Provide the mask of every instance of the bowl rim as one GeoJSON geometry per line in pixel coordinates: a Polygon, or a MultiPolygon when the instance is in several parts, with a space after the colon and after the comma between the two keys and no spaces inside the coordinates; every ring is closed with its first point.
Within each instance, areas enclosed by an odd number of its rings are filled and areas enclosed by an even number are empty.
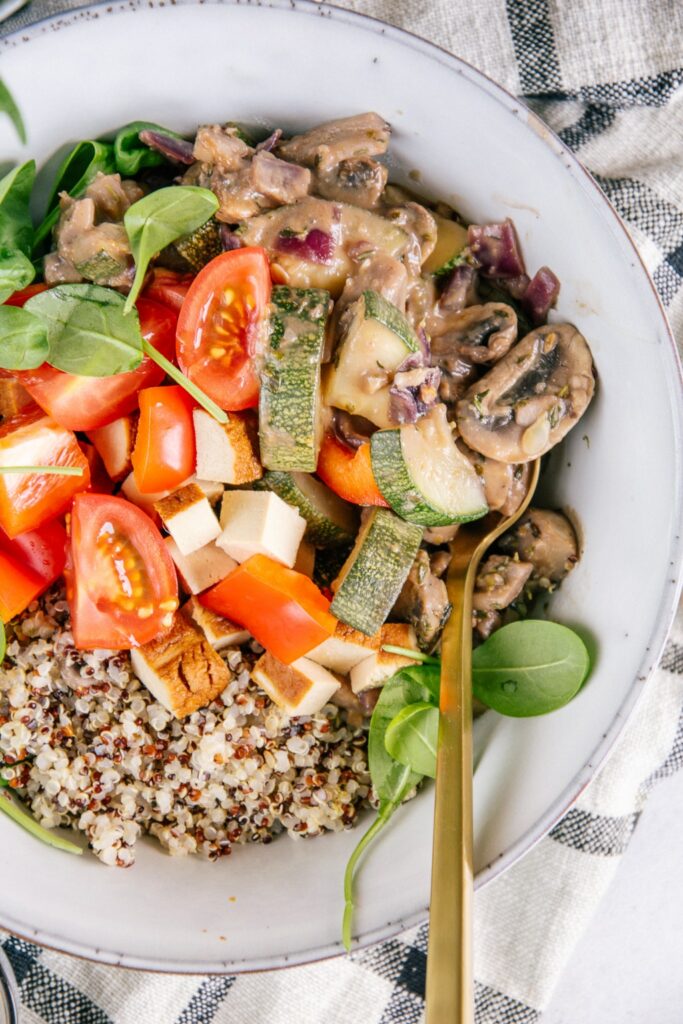
{"type": "MultiPolygon", "coordinates": [[[[618,243],[636,260],[654,303],[660,326],[667,338],[674,373],[668,383],[672,410],[675,414],[676,508],[683,509],[683,473],[680,468],[683,451],[683,372],[676,342],[661,299],[643,259],[622,218],[582,162],[526,103],[463,58],[403,27],[396,26],[366,13],[355,11],[322,0],[173,0],[173,6],[257,7],[340,20],[391,39],[446,66],[489,95],[522,122],[544,142],[597,210],[611,214],[618,243]]],[[[683,532],[672,536],[670,552],[673,576],[665,581],[656,622],[636,675],[606,732],[581,768],[538,820],[504,851],[477,873],[474,882],[476,890],[493,881],[533,848],[566,813],[591,782],[622,733],[658,663],[675,616],[683,584],[683,532]]],[[[0,907],[0,926],[20,938],[55,951],[68,953],[94,962],[160,973],[245,973],[317,962],[345,953],[341,941],[263,960],[254,958],[226,960],[218,964],[184,960],[148,959],[142,956],[130,956],[71,940],[5,919],[0,907]]],[[[137,8],[154,9],[171,6],[163,0],[128,0],[114,4],[109,0],[100,0],[46,16],[0,37],[0,47],[16,47],[32,41],[51,28],[67,28],[82,22],[93,11],[96,15],[133,13],[137,8]]],[[[365,932],[352,942],[354,952],[388,939],[428,920],[428,905],[407,916],[365,932]]]]}

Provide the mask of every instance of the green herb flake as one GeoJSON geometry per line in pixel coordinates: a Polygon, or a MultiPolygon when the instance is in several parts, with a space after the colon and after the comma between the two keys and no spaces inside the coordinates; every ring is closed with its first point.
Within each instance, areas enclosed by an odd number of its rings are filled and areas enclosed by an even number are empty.
{"type": "Polygon", "coordinates": [[[473,401],[473,405],[475,410],[480,418],[483,418],[485,414],[484,412],[482,403],[485,398],[489,393],[489,389],[480,392],[475,394],[473,401]]]}

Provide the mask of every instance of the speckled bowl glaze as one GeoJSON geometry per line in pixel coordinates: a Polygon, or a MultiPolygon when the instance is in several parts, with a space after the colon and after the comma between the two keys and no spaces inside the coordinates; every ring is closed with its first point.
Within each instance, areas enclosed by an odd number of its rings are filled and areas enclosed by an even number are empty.
{"type": "MultiPolygon", "coordinates": [[[[397,180],[418,179],[425,194],[451,202],[470,220],[514,218],[530,268],[549,263],[563,283],[556,317],[573,321],[590,341],[600,376],[599,394],[579,427],[552,457],[544,482],[546,500],[573,510],[581,525],[585,556],[552,604],[552,616],[582,631],[593,647],[595,666],[590,680],[574,703],[544,719],[514,720],[487,715],[478,725],[475,785],[476,879],[481,886],[501,873],[547,832],[591,778],[624,724],[656,662],[677,600],[681,542],[681,381],[675,350],[657,295],[622,224],[588,174],[533,114],[474,69],[436,47],[379,22],[320,4],[280,0],[274,3],[114,1],[46,21],[0,41],[2,73],[26,117],[31,146],[22,151],[5,122],[0,125],[2,158],[47,157],[67,140],[96,136],[132,119],[148,119],[190,131],[199,121],[241,120],[298,130],[334,116],[375,109],[392,121],[391,172],[397,180]]],[[[356,830],[303,843],[283,838],[270,846],[241,848],[219,864],[168,857],[151,843],[142,843],[136,866],[128,872],[105,868],[93,857],[72,858],[37,843],[3,818],[0,822],[0,867],[5,881],[0,898],[0,925],[41,943],[109,963],[171,971],[228,972],[298,963],[339,953],[343,868],[359,834],[356,830]]],[[[357,937],[360,943],[374,942],[425,918],[429,889],[432,795],[428,787],[400,813],[366,859],[358,885],[357,937]]]]}

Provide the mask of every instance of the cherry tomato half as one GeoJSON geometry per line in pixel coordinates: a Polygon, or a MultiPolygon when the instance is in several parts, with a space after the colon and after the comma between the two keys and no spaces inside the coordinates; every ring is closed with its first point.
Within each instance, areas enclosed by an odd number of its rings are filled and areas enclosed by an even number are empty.
{"type": "Polygon", "coordinates": [[[259,389],[258,360],[265,343],[265,326],[271,290],[271,281],[267,254],[263,248],[250,247],[223,253],[212,260],[201,270],[190,287],[180,312],[177,333],[177,356],[180,369],[223,409],[234,412],[257,405],[259,389]]]}
{"type": "Polygon", "coordinates": [[[178,605],[177,579],[172,560],[158,530],[146,514],[122,498],[93,494],[80,494],[74,501],[71,520],[71,548],[65,572],[75,646],[82,649],[104,648],[129,649],[152,640],[171,625],[173,615],[178,605]]]}
{"type": "MultiPolygon", "coordinates": [[[[39,405],[60,424],[72,430],[83,431],[95,430],[132,411],[137,407],[137,392],[142,388],[160,384],[166,373],[146,355],[138,368],[129,372],[98,378],[67,374],[45,363],[35,370],[18,372],[14,375],[39,405]]],[[[177,314],[171,308],[142,297],[136,304],[143,336],[147,341],[169,359],[173,359],[177,314]]]]}

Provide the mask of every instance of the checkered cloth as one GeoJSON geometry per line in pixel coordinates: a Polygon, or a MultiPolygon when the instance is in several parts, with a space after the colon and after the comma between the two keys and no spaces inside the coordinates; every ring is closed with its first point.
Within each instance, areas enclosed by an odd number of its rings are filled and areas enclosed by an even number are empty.
{"type": "MultiPolygon", "coordinates": [[[[683,338],[683,5],[677,0],[461,0],[351,0],[343,6],[378,16],[446,46],[525,99],[581,157],[629,226],[655,280],[680,342],[683,338]]],[[[615,872],[652,785],[683,766],[683,623],[680,619],[661,663],[626,731],[606,766],[569,812],[529,854],[476,897],[475,954],[477,1024],[530,1024],[537,1021],[569,956],[615,872]]],[[[19,982],[26,1024],[318,1024],[417,1024],[423,1015],[427,925],[346,958],[277,972],[229,977],[167,977],[96,966],[6,936],[3,943],[19,982]]],[[[78,6],[78,0],[37,0],[1,27],[8,32],[50,13],[78,6]]]]}

